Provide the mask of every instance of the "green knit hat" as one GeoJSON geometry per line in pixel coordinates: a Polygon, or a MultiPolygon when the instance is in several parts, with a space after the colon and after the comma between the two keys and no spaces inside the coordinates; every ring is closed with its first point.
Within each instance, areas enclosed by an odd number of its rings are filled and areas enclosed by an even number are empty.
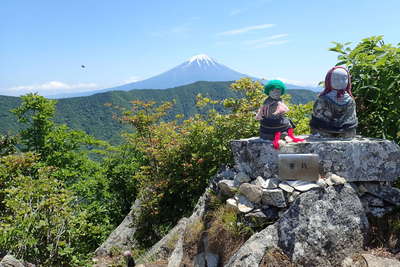
{"type": "Polygon", "coordinates": [[[278,80],[270,80],[264,87],[264,93],[267,95],[269,95],[270,91],[274,89],[280,89],[282,95],[285,94],[286,88],[285,84],[282,81],[278,80]]]}

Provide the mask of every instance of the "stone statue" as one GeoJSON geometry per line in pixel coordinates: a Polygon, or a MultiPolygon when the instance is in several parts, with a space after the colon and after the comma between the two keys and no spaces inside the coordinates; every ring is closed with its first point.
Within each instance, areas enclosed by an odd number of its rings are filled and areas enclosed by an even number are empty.
{"type": "Polygon", "coordinates": [[[348,138],[356,136],[356,128],[358,124],[358,120],[356,114],[356,104],[351,92],[351,80],[350,75],[347,69],[343,67],[337,66],[328,71],[325,80],[325,89],[318,97],[314,105],[312,117],[310,123],[312,135],[319,135],[323,137],[341,137],[348,138]]]}
{"type": "Polygon", "coordinates": [[[284,137],[287,142],[300,142],[305,140],[299,138],[295,138],[293,128],[294,130],[295,126],[291,120],[284,115],[290,110],[288,108],[282,100],[281,97],[286,91],[286,87],[282,81],[278,80],[271,80],[265,85],[264,89],[264,93],[268,95],[267,99],[265,100],[263,104],[258,111],[256,115],[256,119],[260,121],[260,137],[263,139],[273,140],[273,145],[275,149],[279,149],[279,143],[281,136],[284,137]]]}

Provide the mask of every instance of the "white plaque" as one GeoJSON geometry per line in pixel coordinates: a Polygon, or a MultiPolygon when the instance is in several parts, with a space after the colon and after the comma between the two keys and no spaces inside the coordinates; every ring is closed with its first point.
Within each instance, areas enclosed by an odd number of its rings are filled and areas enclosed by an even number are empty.
{"type": "Polygon", "coordinates": [[[296,180],[313,181],[317,181],[319,177],[319,154],[280,154],[278,163],[279,169],[279,178],[283,180],[296,180]]]}

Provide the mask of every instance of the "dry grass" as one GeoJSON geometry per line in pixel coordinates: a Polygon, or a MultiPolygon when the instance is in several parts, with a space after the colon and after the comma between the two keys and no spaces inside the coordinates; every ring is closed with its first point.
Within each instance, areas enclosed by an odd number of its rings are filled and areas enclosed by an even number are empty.
{"type": "Polygon", "coordinates": [[[294,267],[295,265],[290,261],[289,257],[285,254],[279,249],[275,248],[276,249],[271,249],[267,250],[259,266],[262,267],[283,267],[281,266],[290,267],[294,267]]]}
{"type": "Polygon", "coordinates": [[[243,244],[251,235],[252,233],[248,228],[244,227],[238,223],[237,215],[235,210],[228,208],[224,205],[215,210],[211,216],[210,225],[209,229],[207,230],[208,242],[210,251],[216,254],[220,257],[220,264],[224,265],[229,259],[243,244]]]}
{"type": "Polygon", "coordinates": [[[385,250],[391,253],[400,253],[400,210],[398,209],[386,215],[381,218],[372,217],[368,218],[370,225],[370,231],[369,231],[367,247],[370,249],[377,249],[382,251],[385,250]]]}

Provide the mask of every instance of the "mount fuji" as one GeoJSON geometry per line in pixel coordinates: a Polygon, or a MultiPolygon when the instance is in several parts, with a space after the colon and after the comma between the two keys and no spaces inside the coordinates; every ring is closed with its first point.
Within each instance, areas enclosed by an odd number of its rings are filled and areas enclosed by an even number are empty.
{"type": "Polygon", "coordinates": [[[233,81],[245,77],[249,77],[249,76],[238,72],[223,65],[206,55],[202,54],[191,57],[191,58],[170,70],[148,79],[112,88],[112,90],[121,90],[144,89],[164,89],[176,87],[193,83],[199,81],[233,81]]]}

